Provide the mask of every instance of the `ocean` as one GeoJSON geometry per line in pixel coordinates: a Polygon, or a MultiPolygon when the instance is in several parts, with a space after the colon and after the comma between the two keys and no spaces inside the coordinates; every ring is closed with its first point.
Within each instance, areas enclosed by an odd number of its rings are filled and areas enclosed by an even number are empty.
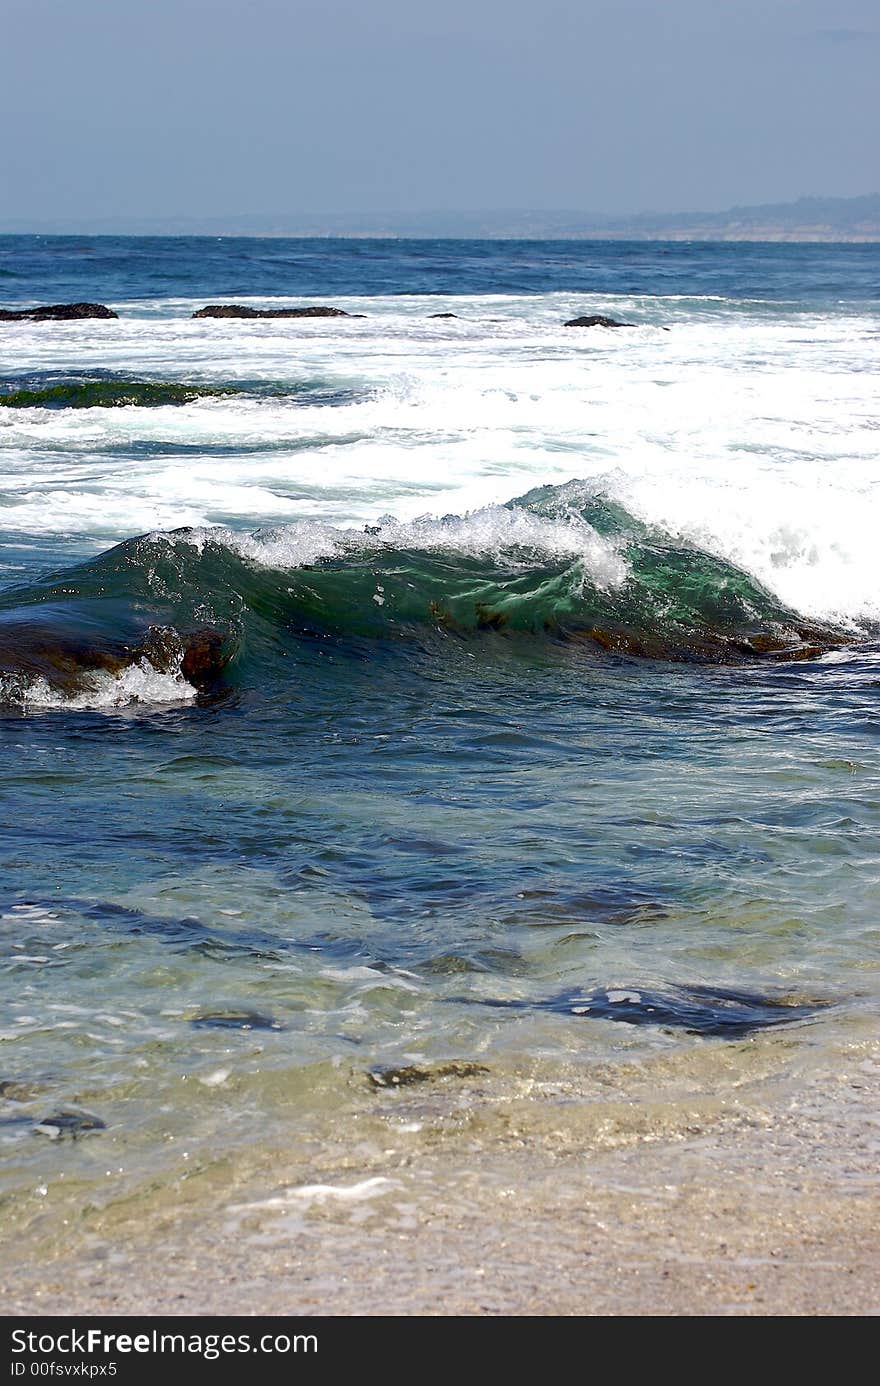
{"type": "Polygon", "coordinates": [[[728,1114],[795,1104],[810,1074],[859,1063],[876,1039],[880,784],[880,478],[878,472],[878,246],[2,236],[0,308],[97,300],[119,319],[0,323],[0,741],[4,830],[0,842],[0,1183],[10,1262],[32,1267],[73,1249],[85,1266],[182,1202],[224,1213],[232,1239],[250,1235],[246,1208],[291,1211],[287,1190],[345,1173],[359,1208],[437,1155],[471,1169],[509,1136],[539,1145],[568,1123],[586,1149],[639,1133],[658,1140],[728,1114]],[[349,317],[192,318],[207,303],[273,308],[329,305],[349,317]],[[582,314],[610,315],[628,327],[565,327],[582,314]]]}

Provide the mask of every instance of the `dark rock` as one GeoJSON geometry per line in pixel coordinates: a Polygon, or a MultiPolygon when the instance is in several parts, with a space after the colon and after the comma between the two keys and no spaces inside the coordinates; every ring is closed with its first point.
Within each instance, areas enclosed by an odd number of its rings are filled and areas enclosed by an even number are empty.
{"type": "Polygon", "coordinates": [[[399,1067],[375,1067],[368,1072],[367,1077],[374,1087],[381,1088],[406,1086],[448,1078],[465,1078],[486,1074],[490,1071],[483,1065],[473,1062],[452,1061],[442,1064],[426,1067],[414,1065],[399,1067]]]}
{"type": "Polygon", "coordinates": [[[447,976],[474,973],[484,971],[478,964],[468,957],[453,953],[444,953],[430,959],[418,965],[418,970],[426,975],[447,976]]]}
{"type": "Polygon", "coordinates": [[[563,323],[567,327],[590,327],[599,326],[607,328],[632,327],[636,324],[619,321],[604,315],[589,315],[574,318],[563,323]]]}
{"type": "Polygon", "coordinates": [[[273,1017],[253,1011],[229,1010],[202,1013],[192,1018],[190,1023],[197,1028],[208,1028],[250,1030],[283,1030],[283,1025],[273,1017]]]}
{"type": "Polygon", "coordinates": [[[214,629],[206,628],[192,632],[180,633],[170,627],[151,627],[143,641],[136,648],[138,658],[144,658],[160,673],[174,672],[178,669],[189,683],[201,690],[215,687],[221,678],[227,659],[221,634],[214,629]]]}
{"type": "Polygon", "coordinates": [[[53,689],[68,695],[83,691],[88,685],[88,674],[106,672],[116,675],[137,658],[132,647],[119,642],[90,639],[27,624],[15,622],[0,625],[0,674],[21,675],[28,679],[43,678],[53,689]]]}
{"type": "Polygon", "coordinates": [[[442,312],[440,313],[435,313],[428,316],[432,319],[457,319],[459,315],[451,312],[442,312]]]}
{"type": "Polygon", "coordinates": [[[89,675],[105,672],[115,676],[144,659],[160,673],[180,671],[193,687],[200,691],[214,691],[220,682],[228,657],[221,633],[209,628],[182,633],[168,627],[151,626],[141,640],[130,643],[113,639],[53,629],[36,622],[0,621],[0,674],[18,676],[30,681],[41,678],[54,690],[68,696],[89,690],[89,675]]]}
{"type": "Polygon", "coordinates": [[[362,314],[351,314],[338,308],[323,306],[314,306],[303,308],[256,309],[248,306],[223,304],[225,305],[209,305],[193,313],[192,318],[232,318],[255,319],[296,318],[362,317],[362,314]]]}
{"type": "Polygon", "coordinates": [[[89,319],[116,319],[119,315],[104,305],[93,303],[76,303],[48,305],[20,310],[0,310],[0,321],[63,321],[89,319]]]}
{"type": "Polygon", "coordinates": [[[214,686],[220,682],[228,659],[222,636],[215,630],[206,628],[183,637],[183,653],[180,665],[183,676],[195,687],[201,690],[214,686]]]}
{"type": "Polygon", "coordinates": [[[56,1140],[68,1136],[74,1140],[82,1135],[106,1129],[106,1123],[99,1118],[86,1112],[69,1109],[65,1109],[44,1118],[33,1127],[34,1131],[56,1140]]]}

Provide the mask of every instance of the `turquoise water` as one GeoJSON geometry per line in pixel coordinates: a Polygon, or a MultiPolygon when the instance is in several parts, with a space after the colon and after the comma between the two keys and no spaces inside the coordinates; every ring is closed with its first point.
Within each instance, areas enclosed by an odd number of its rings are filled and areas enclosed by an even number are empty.
{"type": "Polygon", "coordinates": [[[601,1068],[619,1098],[633,1063],[680,1065],[724,1051],[745,1076],[756,1045],[769,1063],[807,1062],[870,1032],[875,1012],[880,819],[876,420],[876,248],[350,243],[67,241],[4,239],[4,304],[95,298],[118,309],[119,322],[0,325],[4,391],[55,387],[74,381],[168,382],[229,392],[149,403],[0,409],[2,747],[0,1157],[12,1225],[50,1232],[44,1209],[164,1196],[182,1157],[208,1165],[332,1136],[376,1099],[366,1075],[389,1067],[477,1061],[500,1079],[601,1068]],[[364,321],[192,322],[198,306],[263,296],[339,303],[364,321]],[[180,641],[215,630],[224,666],[187,678],[180,641]],[[560,325],[571,312],[605,310],[638,326],[580,334],[560,325]],[[141,651],[155,629],[175,633],[165,663],[141,651]]]}

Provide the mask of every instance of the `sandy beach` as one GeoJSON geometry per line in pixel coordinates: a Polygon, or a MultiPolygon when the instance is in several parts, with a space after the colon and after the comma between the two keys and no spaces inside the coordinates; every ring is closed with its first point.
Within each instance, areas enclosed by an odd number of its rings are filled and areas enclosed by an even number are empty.
{"type": "Polygon", "coordinates": [[[363,1115],[352,1132],[337,1129],[316,1162],[259,1157],[248,1168],[221,1163],[171,1190],[93,1209],[47,1261],[15,1247],[0,1285],[5,1314],[525,1315],[652,1316],[865,1315],[877,1312],[880,1262],[876,1101],[880,1087],[880,1050],[864,1038],[839,1057],[839,1070],[799,1078],[756,1054],[734,1082],[720,1070],[717,1096],[695,1088],[672,1108],[651,1101],[647,1082],[631,1099],[600,1100],[600,1082],[472,1079],[468,1109],[461,1102],[461,1080],[442,1080],[380,1095],[381,1110],[363,1115]]]}

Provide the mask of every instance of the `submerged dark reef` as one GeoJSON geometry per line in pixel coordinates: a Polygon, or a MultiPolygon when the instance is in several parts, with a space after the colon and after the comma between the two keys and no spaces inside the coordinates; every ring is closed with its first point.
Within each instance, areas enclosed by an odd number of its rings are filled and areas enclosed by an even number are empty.
{"type": "MultiPolygon", "coordinates": [[[[0,408],[53,410],[132,407],[154,408],[189,404],[201,399],[236,397],[281,399],[310,404],[336,404],[358,397],[357,392],[339,383],[320,379],[302,379],[295,382],[252,380],[212,384],[199,380],[167,380],[143,378],[98,368],[77,374],[42,371],[0,377],[0,408]]],[[[184,451],[204,453],[204,442],[186,442],[175,445],[184,451]]],[[[144,440],[129,440],[126,444],[126,457],[144,445],[144,440]]],[[[283,443],[271,442],[269,447],[290,446],[286,439],[283,443]]]]}
{"type": "Polygon", "coordinates": [[[14,408],[83,409],[127,406],[156,407],[189,403],[203,397],[225,396],[239,393],[235,386],[216,387],[172,382],[106,378],[81,378],[27,388],[0,389],[0,407],[14,408]]]}
{"type": "Polygon", "coordinates": [[[818,1000],[800,1001],[787,997],[698,985],[660,990],[639,987],[608,989],[601,988],[570,992],[539,1002],[490,1000],[480,1004],[511,1009],[541,1009],[564,1015],[621,1022],[632,1025],[682,1029],[691,1034],[733,1039],[746,1037],[758,1031],[810,1018],[830,1003],[818,1000]]]}

